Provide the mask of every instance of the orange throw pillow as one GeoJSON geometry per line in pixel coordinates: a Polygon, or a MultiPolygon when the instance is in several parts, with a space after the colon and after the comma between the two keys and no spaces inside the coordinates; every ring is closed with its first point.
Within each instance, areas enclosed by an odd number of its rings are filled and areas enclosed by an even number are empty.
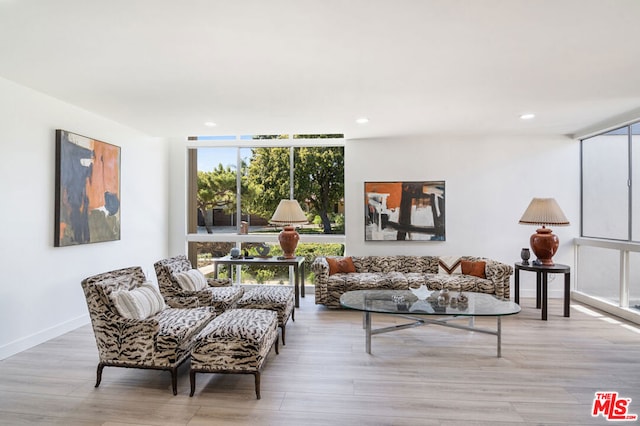
{"type": "Polygon", "coordinates": [[[485,268],[487,263],[483,261],[468,261],[462,260],[461,264],[462,270],[462,274],[474,276],[481,278],[486,279],[485,268]]]}
{"type": "Polygon", "coordinates": [[[346,257],[341,259],[335,258],[326,258],[329,265],[329,276],[337,273],[355,273],[356,271],[351,257],[346,257]]]}

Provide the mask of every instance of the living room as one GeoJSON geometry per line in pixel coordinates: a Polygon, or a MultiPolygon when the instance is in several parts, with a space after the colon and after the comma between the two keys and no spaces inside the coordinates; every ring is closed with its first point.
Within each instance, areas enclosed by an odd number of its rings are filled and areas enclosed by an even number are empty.
{"type": "MultiPolygon", "coordinates": [[[[186,251],[187,147],[212,145],[187,140],[188,136],[203,134],[253,134],[296,131],[308,133],[342,132],[345,136],[345,247],[347,255],[482,255],[513,265],[535,228],[517,224],[532,197],[555,197],[571,224],[553,229],[561,241],[554,261],[576,268],[574,239],[580,237],[581,203],[580,138],[640,118],[639,67],[636,49],[638,2],[516,2],[410,2],[402,7],[381,2],[320,6],[316,3],[259,5],[254,2],[213,7],[192,3],[193,8],[150,4],[140,9],[123,4],[100,7],[73,0],[55,8],[43,1],[0,1],[0,49],[3,58],[0,67],[0,135],[4,156],[1,170],[4,282],[0,304],[0,357],[3,361],[77,330],[90,330],[87,306],[79,282],[87,276],[137,264],[153,279],[153,262],[186,251]],[[54,248],[55,129],[64,129],[121,147],[122,228],[120,241],[54,248]],[[446,181],[446,241],[410,242],[366,242],[364,233],[363,183],[369,181],[446,181]],[[187,84],[189,79],[214,71],[217,61],[205,72],[198,68],[206,44],[189,51],[179,42],[170,52],[180,59],[196,57],[174,75],[150,72],[143,67],[144,51],[153,47],[153,67],[161,69],[172,61],[160,45],[173,47],[175,32],[207,27],[215,14],[219,32],[190,33],[193,40],[206,36],[217,41],[211,49],[237,65],[216,71],[209,88],[187,84]],[[221,104],[194,106],[201,91],[221,104]],[[156,35],[158,42],[139,36],[153,33],[153,27],[171,29],[156,35]],[[277,67],[269,61],[279,55],[289,60],[277,67]],[[533,120],[521,120],[520,114],[531,111],[538,113],[533,120]],[[263,60],[264,73],[251,69],[263,60]],[[369,122],[361,125],[355,119],[367,115],[369,122]],[[206,120],[216,120],[217,127],[203,126],[206,120]],[[168,104],[163,112],[149,104],[168,104]],[[277,22],[276,28],[265,28],[264,22],[277,22]],[[181,26],[197,17],[197,25],[181,26]],[[108,69],[95,81],[97,70],[108,69]],[[333,54],[322,55],[329,46],[333,54]]],[[[310,341],[304,314],[316,313],[310,291],[289,334],[292,347],[310,341]]],[[[539,327],[539,313],[530,305],[535,293],[535,276],[522,276],[523,314],[528,326],[539,327]]],[[[78,345],[88,353],[79,373],[91,382],[98,356],[84,343],[78,345]]],[[[551,315],[546,333],[565,328],[561,337],[570,339],[571,319],[551,315]]],[[[556,279],[551,286],[552,305],[559,309],[563,293],[556,279]]],[[[638,347],[630,338],[620,337],[627,355],[638,347]]],[[[633,372],[620,391],[639,383],[633,372]]],[[[166,377],[162,374],[154,385],[164,390],[166,377]]],[[[336,312],[329,312],[329,323],[335,328],[336,312]]],[[[348,342],[359,352],[361,340],[348,342]]],[[[341,354],[323,354],[334,361],[341,354]]],[[[583,322],[592,327],[604,321],[583,322]]],[[[356,329],[358,318],[347,323],[356,329]]],[[[132,380],[144,380],[134,371],[132,380]]]]}

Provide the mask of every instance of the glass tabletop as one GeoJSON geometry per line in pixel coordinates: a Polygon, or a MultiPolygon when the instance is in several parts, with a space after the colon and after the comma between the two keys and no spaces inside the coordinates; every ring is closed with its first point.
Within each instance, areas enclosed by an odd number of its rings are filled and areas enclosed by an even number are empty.
{"type": "Polygon", "coordinates": [[[441,292],[437,291],[430,292],[425,299],[420,299],[409,290],[358,290],[344,293],[340,299],[341,305],[346,308],[369,312],[393,314],[447,315],[474,316],[500,316],[517,314],[520,310],[520,306],[514,302],[498,299],[488,294],[468,292],[450,292],[448,299],[439,298],[441,292]]]}

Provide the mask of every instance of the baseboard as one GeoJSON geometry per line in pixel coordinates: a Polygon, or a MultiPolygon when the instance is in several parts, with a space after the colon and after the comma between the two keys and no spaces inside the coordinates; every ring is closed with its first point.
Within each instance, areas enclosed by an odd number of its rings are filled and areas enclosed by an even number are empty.
{"type": "Polygon", "coordinates": [[[54,326],[48,328],[36,333],[16,340],[0,347],[0,361],[18,353],[31,348],[68,332],[76,329],[89,323],[90,319],[88,314],[83,315],[78,317],[54,326]]]}

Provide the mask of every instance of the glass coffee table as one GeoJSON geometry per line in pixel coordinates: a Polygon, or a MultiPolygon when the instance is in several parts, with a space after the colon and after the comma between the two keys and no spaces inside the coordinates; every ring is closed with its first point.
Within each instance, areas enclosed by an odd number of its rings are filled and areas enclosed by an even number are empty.
{"type": "Polygon", "coordinates": [[[340,298],[341,305],[345,308],[362,311],[365,331],[366,352],[371,355],[371,335],[385,333],[430,324],[478,332],[497,336],[497,357],[501,357],[501,316],[518,314],[521,310],[519,305],[511,301],[498,299],[489,294],[466,292],[461,293],[455,292],[440,297],[440,291],[429,292],[428,297],[420,299],[409,290],[358,290],[344,293],[340,298]],[[412,320],[413,322],[382,328],[372,329],[371,313],[395,315],[412,320]],[[497,326],[495,330],[474,327],[474,318],[479,316],[497,317],[497,326]],[[468,325],[454,324],[449,322],[462,317],[468,317],[469,321],[468,325]]]}

